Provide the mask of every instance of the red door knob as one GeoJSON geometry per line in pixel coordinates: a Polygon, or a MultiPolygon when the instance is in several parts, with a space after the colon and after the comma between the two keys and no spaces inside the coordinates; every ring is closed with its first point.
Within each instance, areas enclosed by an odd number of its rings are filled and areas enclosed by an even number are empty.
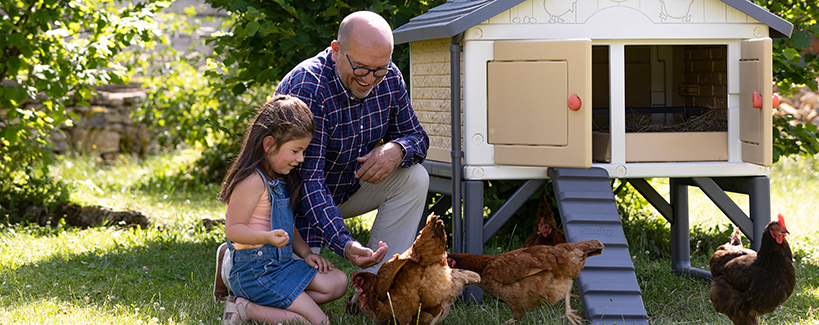
{"type": "Polygon", "coordinates": [[[762,108],[762,104],[763,100],[761,95],[757,94],[759,93],[755,91],[753,93],[753,107],[756,108],[762,108]]]}
{"type": "Polygon", "coordinates": [[[579,97],[575,94],[572,94],[568,100],[568,106],[570,110],[576,111],[580,109],[581,107],[581,101],[579,97]]]}

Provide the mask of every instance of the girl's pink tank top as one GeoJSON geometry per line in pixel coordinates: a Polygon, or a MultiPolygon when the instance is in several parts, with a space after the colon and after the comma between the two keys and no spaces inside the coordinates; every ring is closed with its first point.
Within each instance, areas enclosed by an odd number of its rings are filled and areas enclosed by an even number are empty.
{"type": "MultiPolygon", "coordinates": [[[[257,201],[257,205],[252,213],[250,218],[248,221],[248,226],[254,229],[269,231],[271,230],[270,222],[271,204],[268,193],[267,188],[266,188],[257,201]]],[[[260,247],[263,246],[259,244],[253,245],[248,245],[236,243],[232,243],[236,249],[243,249],[260,247]]]]}

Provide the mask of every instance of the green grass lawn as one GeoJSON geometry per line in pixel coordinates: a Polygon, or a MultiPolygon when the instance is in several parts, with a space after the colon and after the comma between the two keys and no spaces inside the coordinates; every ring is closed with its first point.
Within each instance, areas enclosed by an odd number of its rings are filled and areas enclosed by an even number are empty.
{"type": "MultiPolygon", "coordinates": [[[[197,152],[189,150],[168,155],[153,157],[137,164],[131,157],[122,157],[114,163],[105,164],[92,158],[81,157],[60,161],[53,174],[74,184],[71,201],[83,205],[98,205],[118,210],[139,210],[154,221],[155,227],[143,230],[112,226],[83,229],[58,227],[54,228],[0,224],[0,324],[218,324],[224,305],[213,301],[211,293],[215,249],[225,239],[222,227],[207,229],[198,221],[204,218],[221,218],[224,208],[216,199],[217,185],[204,186],[192,191],[177,190],[169,180],[179,178],[178,171],[195,160],[197,152]]],[[[772,170],[772,211],[784,213],[792,232],[791,243],[797,253],[797,286],[791,298],[773,314],[761,317],[761,324],[819,324],[819,263],[816,256],[819,212],[813,205],[819,191],[819,173],[814,159],[780,161],[772,170]]],[[[708,282],[671,275],[670,259],[651,254],[634,253],[634,261],[646,308],[653,324],[731,324],[728,319],[714,311],[707,299],[708,282]]],[[[488,296],[481,305],[458,303],[443,324],[499,324],[512,317],[507,306],[488,296]]],[[[692,226],[698,225],[705,229],[728,223],[727,219],[703,197],[694,194],[691,200],[692,226]]],[[[531,311],[518,324],[569,324],[562,316],[563,308],[560,303],[531,311]]],[[[322,306],[333,324],[371,324],[364,316],[349,316],[344,313],[344,298],[322,306]]],[[[349,275],[356,269],[352,264],[325,249],[324,254],[349,275]]],[[[496,248],[509,240],[493,239],[486,251],[492,253],[515,247],[496,248]]],[[[707,256],[696,256],[691,260],[694,266],[707,269],[707,256]]],[[[739,206],[747,211],[747,201],[738,195],[739,206]]],[[[571,304],[582,313],[582,303],[575,298],[571,304]]],[[[366,218],[351,221],[350,226],[367,222],[366,218]]],[[[662,180],[655,180],[655,185],[662,189],[662,180]]]]}

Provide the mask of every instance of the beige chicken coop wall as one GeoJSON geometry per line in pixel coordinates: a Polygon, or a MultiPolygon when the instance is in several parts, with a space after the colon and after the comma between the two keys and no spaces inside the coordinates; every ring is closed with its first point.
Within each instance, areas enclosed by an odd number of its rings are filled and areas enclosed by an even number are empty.
{"type": "MultiPolygon", "coordinates": [[[[419,41],[410,43],[411,77],[411,92],[413,108],[419,120],[430,139],[430,146],[427,156],[427,160],[446,162],[451,162],[451,123],[450,54],[449,47],[451,40],[449,38],[419,41]]],[[[461,56],[461,86],[463,84],[463,60],[461,56]]],[[[463,101],[461,101],[461,114],[463,117],[463,101]]],[[[463,98],[463,87],[461,87],[461,98],[463,98]]],[[[461,123],[461,133],[464,127],[461,123]]]]}

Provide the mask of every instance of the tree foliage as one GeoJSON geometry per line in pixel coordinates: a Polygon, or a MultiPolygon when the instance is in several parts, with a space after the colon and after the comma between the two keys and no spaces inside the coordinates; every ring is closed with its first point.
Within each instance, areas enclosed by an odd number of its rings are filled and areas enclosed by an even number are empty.
{"type": "MultiPolygon", "coordinates": [[[[130,68],[143,68],[144,84],[149,90],[149,101],[136,112],[136,120],[164,130],[169,141],[203,145],[207,148],[200,163],[202,175],[218,181],[233,152],[237,152],[247,118],[272,92],[275,85],[294,65],[326,48],[335,37],[339,23],[347,14],[359,10],[371,10],[383,16],[395,29],[447,0],[364,1],[360,0],[205,0],[214,7],[228,12],[229,23],[222,32],[215,33],[208,40],[214,51],[205,70],[174,54],[164,57],[135,55],[126,61],[118,60],[127,49],[150,48],[161,35],[178,32],[157,22],[156,15],[169,1],[153,0],[118,3],[102,0],[0,0],[0,120],[0,177],[7,180],[0,185],[0,210],[8,206],[3,195],[16,191],[46,177],[46,167],[51,159],[50,134],[73,118],[65,109],[66,105],[82,104],[93,96],[93,85],[128,82],[130,68]],[[164,63],[149,72],[144,60],[164,63]],[[25,105],[36,100],[40,105],[25,105]]],[[[761,5],[794,24],[793,37],[774,41],[774,78],[779,91],[787,96],[804,84],[816,91],[819,63],[815,54],[806,51],[813,37],[819,35],[817,4],[812,1],[777,0],[755,0],[761,5]]],[[[810,125],[793,125],[785,117],[774,122],[774,159],[784,156],[814,154],[819,150],[817,129],[810,125]]],[[[396,46],[393,60],[405,73],[409,67],[408,45],[396,46]]],[[[38,201],[64,194],[46,191],[38,201]]],[[[487,193],[504,194],[504,185],[487,193]]]]}
{"type": "MultiPolygon", "coordinates": [[[[819,25],[817,21],[819,17],[819,4],[815,1],[805,0],[801,1],[791,0],[757,0],[758,4],[769,9],[773,13],[792,23],[794,27],[791,37],[787,39],[773,39],[773,75],[778,91],[785,96],[793,95],[801,86],[807,86],[813,91],[817,91],[817,77],[819,77],[819,61],[815,50],[811,51],[812,40],[819,37],[819,25]]],[[[816,155],[819,150],[819,132],[814,124],[790,123],[794,117],[785,115],[781,117],[774,116],[773,158],[774,163],[783,157],[794,155],[816,155]]]]}
{"type": "MultiPolygon", "coordinates": [[[[273,94],[276,84],[293,66],[325,49],[336,36],[339,23],[347,14],[360,10],[371,10],[387,18],[393,27],[403,25],[412,18],[445,1],[429,1],[407,0],[401,3],[384,1],[334,0],[307,1],[227,0],[207,0],[213,7],[228,12],[228,20],[220,31],[213,34],[206,42],[215,49],[204,71],[190,68],[189,64],[172,60],[156,69],[145,78],[145,86],[149,91],[147,105],[143,105],[135,114],[135,119],[156,128],[166,127],[165,133],[172,141],[203,145],[205,149],[197,165],[196,177],[216,182],[221,180],[234,153],[238,152],[246,124],[260,106],[273,94]]],[[[408,46],[396,46],[393,61],[402,69],[408,68],[408,46]]]]}
{"type": "MultiPolygon", "coordinates": [[[[256,84],[273,84],[279,81],[293,66],[325,49],[335,38],[339,24],[346,15],[358,10],[369,10],[380,14],[395,28],[406,23],[412,18],[426,12],[430,8],[446,2],[442,0],[425,1],[421,0],[388,1],[338,0],[289,1],[285,0],[206,0],[214,7],[231,12],[234,21],[229,31],[216,35],[210,42],[215,48],[215,53],[220,56],[229,73],[224,82],[232,88],[234,94],[240,94],[249,86],[256,84]]],[[[403,72],[408,68],[408,48],[404,46],[397,46],[393,59],[403,72]]]]}
{"type": "Polygon", "coordinates": [[[0,185],[0,210],[7,209],[14,195],[38,192],[31,187],[35,180],[47,177],[46,169],[51,160],[50,136],[60,125],[71,122],[70,117],[79,118],[66,112],[66,104],[86,105],[94,92],[94,86],[110,83],[122,83],[127,81],[125,72],[127,67],[113,63],[115,57],[129,47],[139,46],[154,38],[155,24],[153,17],[157,11],[169,5],[168,1],[149,0],[134,4],[115,5],[110,1],[86,0],[0,0],[0,104],[0,177],[4,180],[0,185]]]}
{"type": "Polygon", "coordinates": [[[773,13],[792,23],[794,27],[791,37],[786,39],[773,39],[773,71],[774,81],[782,94],[789,95],[794,93],[802,85],[807,85],[812,90],[817,91],[817,74],[819,70],[819,61],[816,53],[809,52],[812,42],[812,38],[819,36],[819,25],[816,24],[819,17],[819,5],[814,1],[774,0],[758,0],[758,4],[769,9],[773,13]]]}

